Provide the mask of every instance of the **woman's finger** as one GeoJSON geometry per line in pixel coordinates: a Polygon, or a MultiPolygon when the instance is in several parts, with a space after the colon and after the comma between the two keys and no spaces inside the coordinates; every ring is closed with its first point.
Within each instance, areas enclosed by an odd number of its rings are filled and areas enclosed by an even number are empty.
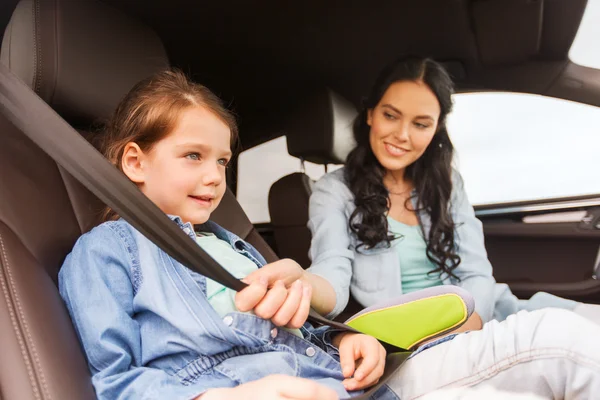
{"type": "Polygon", "coordinates": [[[267,292],[267,282],[261,278],[257,280],[253,281],[245,288],[239,292],[235,296],[235,304],[238,310],[242,312],[247,312],[255,308],[265,296],[267,292]]]}
{"type": "Polygon", "coordinates": [[[281,306],[275,313],[271,319],[272,322],[277,326],[283,326],[287,325],[298,310],[301,303],[303,293],[302,292],[302,283],[298,280],[293,283],[287,292],[287,296],[284,302],[281,306]]]}
{"type": "Polygon", "coordinates": [[[302,284],[302,295],[300,304],[296,312],[288,323],[287,328],[297,329],[303,326],[307,319],[310,311],[311,304],[312,290],[312,286],[309,284],[302,284]]]}
{"type": "Polygon", "coordinates": [[[266,295],[264,297],[254,308],[254,313],[261,318],[270,320],[284,303],[287,297],[287,290],[283,282],[277,281],[271,289],[267,291],[266,295]]]}

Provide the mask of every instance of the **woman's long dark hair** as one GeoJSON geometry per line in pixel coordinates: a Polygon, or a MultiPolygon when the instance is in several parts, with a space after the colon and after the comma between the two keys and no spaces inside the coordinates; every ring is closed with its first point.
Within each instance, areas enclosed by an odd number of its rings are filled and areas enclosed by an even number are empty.
{"type": "Polygon", "coordinates": [[[453,83],[449,75],[441,65],[428,58],[407,57],[388,65],[380,74],[354,123],[353,129],[357,146],[348,156],[345,166],[345,177],[351,191],[354,195],[356,208],[350,218],[350,228],[360,241],[355,250],[360,251],[361,245],[370,248],[382,243],[389,246],[394,237],[388,233],[387,214],[390,208],[389,192],[383,181],[386,171],[374,155],[369,141],[370,127],[367,123],[368,110],[375,108],[390,85],[400,81],[422,81],[431,89],[437,98],[441,110],[437,130],[429,146],[421,157],[406,168],[405,176],[413,183],[418,201],[416,209],[425,211],[430,217],[431,223],[426,252],[427,256],[437,267],[433,272],[445,273],[456,278],[452,271],[461,263],[455,244],[455,225],[450,212],[450,200],[452,192],[452,162],[454,150],[446,128],[446,118],[452,108],[453,83]]]}

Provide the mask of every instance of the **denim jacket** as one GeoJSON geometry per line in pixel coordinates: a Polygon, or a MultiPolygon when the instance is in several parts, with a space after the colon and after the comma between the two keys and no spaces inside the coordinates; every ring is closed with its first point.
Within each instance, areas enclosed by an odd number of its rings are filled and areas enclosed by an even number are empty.
{"type": "MultiPolygon", "coordinates": [[[[402,279],[398,256],[395,247],[400,241],[394,240],[389,247],[381,243],[372,248],[361,247],[357,252],[358,238],[349,229],[349,218],[355,209],[354,196],[346,184],[343,168],[323,176],[314,186],[309,205],[309,221],[308,226],[312,233],[310,256],[312,263],[309,271],[328,280],[336,290],[336,306],[327,317],[332,318],[338,315],[347,305],[350,293],[365,307],[402,294],[402,279]]],[[[450,203],[452,217],[456,226],[455,239],[461,262],[453,272],[459,279],[442,275],[443,283],[457,285],[469,291],[475,300],[475,310],[485,322],[492,319],[503,320],[509,315],[523,309],[531,310],[547,307],[555,307],[573,309],[577,303],[542,292],[536,294],[529,300],[518,300],[505,284],[497,284],[492,274],[492,267],[487,257],[482,226],[467,198],[462,179],[457,171],[453,171],[453,191],[450,203]]],[[[417,217],[427,239],[431,224],[429,215],[424,211],[417,211],[417,217]]],[[[418,200],[413,191],[413,203],[415,207],[418,200]]]]}
{"type": "MultiPolygon", "coordinates": [[[[98,399],[192,399],[211,388],[235,386],[273,374],[283,374],[313,379],[334,389],[343,398],[350,397],[343,387],[338,350],[332,346],[327,328],[314,329],[307,323],[302,329],[304,339],[277,328],[269,321],[244,313],[231,313],[221,318],[210,305],[206,297],[206,278],[186,268],[165,253],[126,222],[121,220],[102,224],[80,238],[66,259],[59,275],[59,288],[85,352],[98,399]]],[[[234,250],[252,259],[260,268],[266,261],[251,245],[211,221],[200,227],[231,243],[234,250]]],[[[397,399],[396,395],[385,386],[373,397],[380,399],[397,399]]],[[[193,239],[194,228],[174,217],[174,221],[193,239]]]]}

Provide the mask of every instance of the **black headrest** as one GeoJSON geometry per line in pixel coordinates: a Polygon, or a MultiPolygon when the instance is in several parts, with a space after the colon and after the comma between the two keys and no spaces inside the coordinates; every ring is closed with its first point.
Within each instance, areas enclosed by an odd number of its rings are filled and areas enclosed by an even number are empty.
{"type": "Polygon", "coordinates": [[[120,100],[135,83],[159,70],[166,68],[169,64],[165,50],[159,38],[152,30],[109,6],[96,0],[21,0],[15,10],[5,33],[2,44],[1,61],[34,89],[36,93],[68,121],[73,124],[87,124],[99,118],[106,118],[112,113],[120,100]]]}
{"type": "Polygon", "coordinates": [[[290,155],[312,162],[320,164],[343,164],[349,152],[354,148],[355,144],[352,129],[353,122],[357,115],[356,109],[351,103],[327,88],[322,88],[309,97],[298,106],[286,122],[284,132],[287,138],[288,151],[290,155]]]}

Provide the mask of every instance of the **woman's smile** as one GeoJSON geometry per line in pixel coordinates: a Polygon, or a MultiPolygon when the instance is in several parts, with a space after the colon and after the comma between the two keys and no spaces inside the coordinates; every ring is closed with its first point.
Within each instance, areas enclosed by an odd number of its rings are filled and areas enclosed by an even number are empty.
{"type": "Polygon", "coordinates": [[[407,149],[393,145],[390,143],[384,142],[385,147],[388,154],[395,157],[399,157],[404,155],[410,151],[407,149]]]}

